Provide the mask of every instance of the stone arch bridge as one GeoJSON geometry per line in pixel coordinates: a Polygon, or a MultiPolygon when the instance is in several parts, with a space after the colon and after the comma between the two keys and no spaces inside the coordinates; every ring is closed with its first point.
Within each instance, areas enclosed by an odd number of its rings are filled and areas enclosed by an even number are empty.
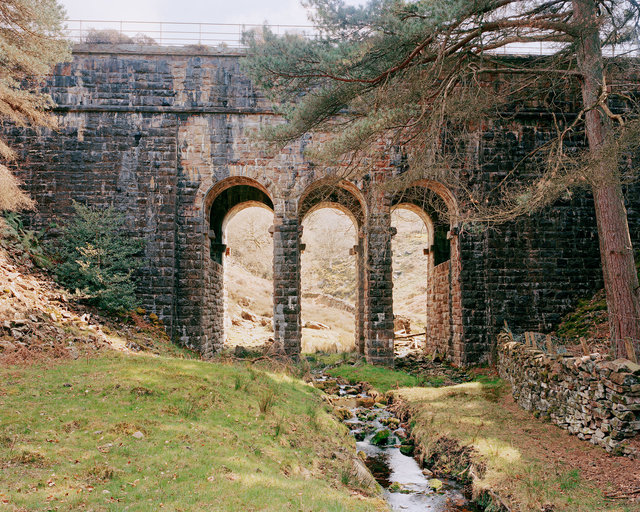
{"type": "MultiPolygon", "coordinates": [[[[218,53],[205,49],[95,45],[75,47],[72,62],[59,65],[45,86],[57,104],[58,129],[37,132],[6,126],[9,141],[20,153],[16,170],[39,205],[31,224],[43,227],[70,214],[72,200],[98,206],[115,205],[126,214],[128,230],[145,241],[139,298],[144,308],[159,315],[174,340],[197,349],[208,357],[221,348],[224,338],[223,270],[227,221],[243,207],[259,205],[274,212],[274,326],[276,342],[291,356],[299,355],[301,331],[300,246],[302,220],[311,212],[326,205],[347,212],[357,227],[358,236],[352,252],[357,263],[356,344],[370,362],[387,364],[393,361],[393,313],[390,215],[393,208],[407,208],[422,216],[431,240],[426,248],[428,296],[425,306],[428,349],[444,352],[458,365],[482,361],[491,354],[493,336],[505,319],[527,329],[548,330],[578,297],[584,296],[601,286],[595,227],[588,196],[558,205],[544,214],[486,232],[469,231],[456,223],[456,196],[439,184],[426,181],[407,183],[407,189],[393,196],[374,185],[398,170],[391,156],[358,181],[329,179],[327,171],[310,165],[303,156],[306,139],[267,159],[251,142],[251,131],[278,120],[240,68],[241,55],[218,53]]],[[[479,146],[478,171],[488,186],[499,181],[546,130],[541,122],[528,116],[517,127],[485,133],[479,146]]]]}

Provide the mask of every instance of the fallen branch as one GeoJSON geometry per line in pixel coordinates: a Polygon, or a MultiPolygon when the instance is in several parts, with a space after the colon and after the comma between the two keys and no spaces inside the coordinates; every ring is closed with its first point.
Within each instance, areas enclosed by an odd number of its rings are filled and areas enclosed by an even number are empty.
{"type": "Polygon", "coordinates": [[[635,497],[640,496],[640,488],[628,491],[618,491],[604,492],[603,494],[606,498],[610,499],[619,500],[630,500],[635,497]]]}
{"type": "Polygon", "coordinates": [[[417,337],[426,335],[426,332],[414,334],[399,336],[395,336],[394,339],[405,339],[417,337]]]}

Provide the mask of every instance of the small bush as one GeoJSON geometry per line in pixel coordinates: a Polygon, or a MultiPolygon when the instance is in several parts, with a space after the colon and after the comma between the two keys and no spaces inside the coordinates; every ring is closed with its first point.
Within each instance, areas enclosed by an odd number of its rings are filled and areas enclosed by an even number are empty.
{"type": "Polygon", "coordinates": [[[346,468],[342,467],[340,471],[340,480],[342,484],[346,486],[350,486],[351,485],[354,478],[354,472],[350,468],[346,468]]]}
{"type": "Polygon", "coordinates": [[[105,463],[97,463],[86,471],[87,478],[92,481],[102,482],[106,482],[112,479],[115,475],[117,471],[112,467],[105,463]]]}
{"type": "Polygon", "coordinates": [[[131,238],[123,231],[124,217],[112,207],[104,209],[90,208],[74,202],[75,215],[66,225],[62,226],[62,235],[56,247],[60,261],[55,270],[57,280],[66,287],[77,292],[77,296],[87,302],[107,311],[117,312],[134,309],[135,305],[135,285],[134,271],[141,264],[136,255],[142,250],[142,242],[131,238]]]}
{"type": "Polygon", "coordinates": [[[134,43],[133,39],[125,34],[113,29],[95,29],[91,28],[84,36],[84,42],[87,44],[130,44],[134,43]]]}

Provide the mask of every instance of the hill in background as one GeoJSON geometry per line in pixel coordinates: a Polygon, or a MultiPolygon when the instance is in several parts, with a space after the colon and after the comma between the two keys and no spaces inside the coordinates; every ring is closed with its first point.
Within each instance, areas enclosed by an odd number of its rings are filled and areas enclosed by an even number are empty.
{"type": "MultiPolygon", "coordinates": [[[[302,243],[306,246],[301,259],[302,269],[302,282],[303,352],[313,352],[319,350],[352,350],[354,346],[354,316],[356,285],[355,257],[349,251],[356,243],[356,231],[350,218],[334,209],[321,209],[309,215],[304,221],[302,243]]],[[[261,345],[272,337],[272,266],[273,244],[269,229],[273,222],[272,212],[255,206],[241,211],[227,225],[227,243],[230,253],[225,262],[225,291],[227,302],[227,311],[225,322],[227,343],[231,346],[237,345],[250,346],[261,345]]],[[[423,332],[425,320],[427,258],[422,251],[427,245],[427,234],[423,223],[414,213],[400,210],[392,214],[392,223],[398,231],[393,240],[394,298],[394,313],[410,319],[413,332],[423,332]]]]}

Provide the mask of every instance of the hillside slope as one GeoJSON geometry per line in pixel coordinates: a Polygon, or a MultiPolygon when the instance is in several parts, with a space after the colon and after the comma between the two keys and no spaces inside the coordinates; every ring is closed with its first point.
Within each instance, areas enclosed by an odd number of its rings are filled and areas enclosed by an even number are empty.
{"type": "MultiPolygon", "coordinates": [[[[356,277],[355,258],[350,252],[356,241],[353,223],[346,215],[331,209],[321,209],[309,215],[304,221],[303,242],[305,249],[301,257],[303,325],[312,326],[317,328],[303,328],[303,352],[313,352],[319,350],[354,350],[354,318],[356,277]]],[[[272,337],[272,263],[273,245],[269,230],[273,221],[272,214],[263,208],[248,208],[237,214],[227,225],[227,242],[230,253],[225,262],[225,275],[227,304],[226,339],[229,346],[260,346],[272,337]]],[[[422,251],[428,244],[424,223],[413,213],[401,210],[393,213],[393,224],[398,232],[393,239],[394,299],[395,314],[410,319],[413,333],[424,331],[427,282],[426,278],[427,260],[422,251]]]]}

